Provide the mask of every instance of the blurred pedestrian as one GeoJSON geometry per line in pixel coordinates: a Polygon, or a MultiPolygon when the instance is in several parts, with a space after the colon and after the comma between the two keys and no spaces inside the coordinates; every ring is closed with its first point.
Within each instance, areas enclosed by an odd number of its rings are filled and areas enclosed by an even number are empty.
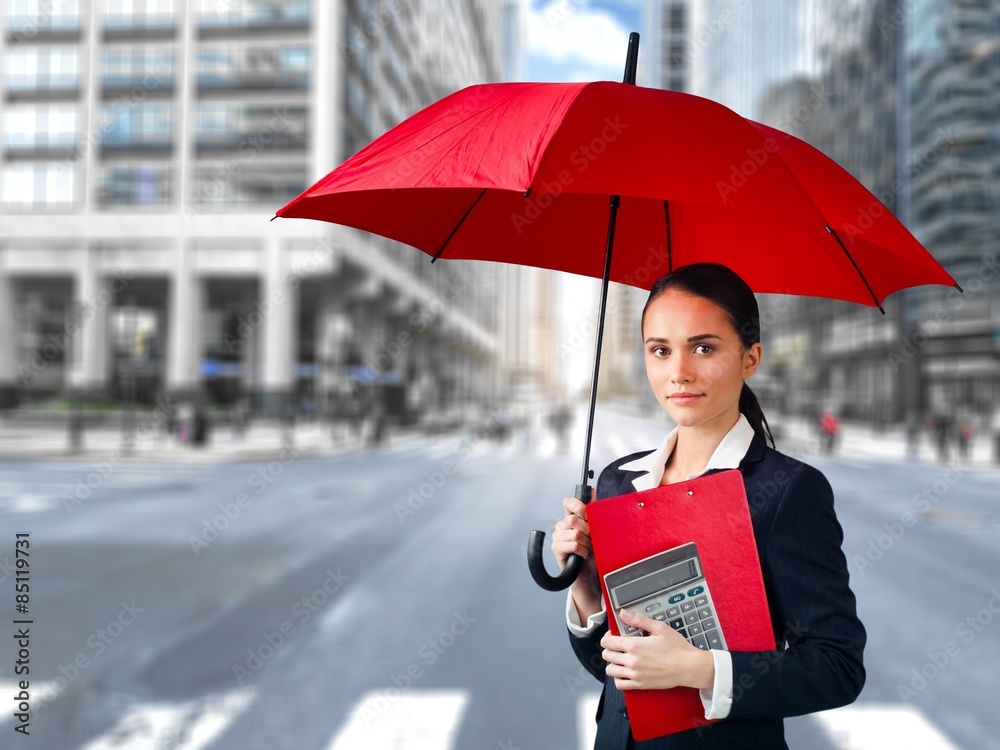
{"type": "Polygon", "coordinates": [[[992,418],[991,430],[993,439],[994,449],[994,461],[998,464],[1000,464],[1000,406],[997,406],[994,411],[992,418]]]}
{"type": "Polygon", "coordinates": [[[973,429],[970,417],[966,413],[958,419],[956,434],[959,456],[962,462],[967,462],[969,458],[973,434],[973,429]]]}
{"type": "Polygon", "coordinates": [[[951,445],[953,438],[953,431],[954,427],[951,415],[942,410],[936,413],[933,418],[933,426],[939,461],[946,462],[949,460],[951,453],[951,445]]]}
{"type": "Polygon", "coordinates": [[[819,418],[819,425],[822,451],[827,454],[831,454],[835,449],[841,427],[838,419],[831,408],[827,408],[819,418]]]}

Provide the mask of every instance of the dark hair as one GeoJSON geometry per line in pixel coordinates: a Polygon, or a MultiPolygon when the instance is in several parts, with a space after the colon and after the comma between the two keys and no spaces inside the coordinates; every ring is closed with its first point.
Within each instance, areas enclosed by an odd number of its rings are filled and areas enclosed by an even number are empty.
{"type": "MultiPolygon", "coordinates": [[[[745,349],[760,341],[760,319],[757,301],[749,285],[736,273],[726,266],[715,263],[696,263],[683,266],[661,277],[654,283],[642,312],[641,325],[644,321],[646,311],[653,300],[668,290],[675,290],[703,298],[715,303],[725,312],[745,349]]],[[[748,385],[744,381],[739,399],[739,411],[745,416],[757,435],[774,447],[774,440],[758,399],[748,385]]]]}

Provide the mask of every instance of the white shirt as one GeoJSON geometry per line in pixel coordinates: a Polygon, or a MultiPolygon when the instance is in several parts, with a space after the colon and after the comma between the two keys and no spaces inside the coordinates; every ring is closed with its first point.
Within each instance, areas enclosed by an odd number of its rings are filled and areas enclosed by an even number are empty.
{"type": "MultiPolygon", "coordinates": [[[[706,719],[722,719],[728,716],[732,706],[733,688],[733,672],[731,655],[727,650],[712,649],[711,653],[714,661],[715,675],[712,689],[701,689],[699,693],[704,707],[706,719]]],[[[755,433],[745,416],[740,414],[738,421],[724,437],[704,468],[702,474],[710,470],[737,468],[748,450],[755,433]]],[[[645,473],[631,481],[636,491],[648,490],[659,486],[666,463],[676,444],[677,432],[676,427],[666,437],[660,447],[651,453],[620,466],[623,471],[641,471],[645,473]]],[[[601,611],[589,616],[586,627],[582,625],[570,594],[567,598],[567,624],[571,633],[578,637],[588,636],[608,619],[603,596],[601,602],[601,611]]],[[[686,477],[692,479],[701,474],[686,477]]]]}

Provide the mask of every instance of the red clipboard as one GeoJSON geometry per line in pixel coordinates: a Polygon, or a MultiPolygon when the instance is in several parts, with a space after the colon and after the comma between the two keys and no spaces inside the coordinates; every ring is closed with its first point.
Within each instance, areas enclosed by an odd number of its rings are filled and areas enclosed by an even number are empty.
{"type": "MultiPolygon", "coordinates": [[[[679,545],[695,541],[727,647],[731,651],[768,651],[776,648],[743,478],[737,469],[643,491],[599,500],[585,506],[611,632],[620,635],[603,575],[679,545]]],[[[709,724],[697,688],[676,688],[668,690],[626,690],[624,695],[633,737],[641,741],[709,724]]]]}

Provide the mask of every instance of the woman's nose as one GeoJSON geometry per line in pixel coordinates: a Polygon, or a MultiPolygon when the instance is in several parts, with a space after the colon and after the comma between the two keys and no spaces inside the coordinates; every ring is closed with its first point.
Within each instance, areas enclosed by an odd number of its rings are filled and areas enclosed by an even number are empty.
{"type": "Polygon", "coordinates": [[[670,381],[673,383],[686,383],[691,381],[691,377],[690,364],[684,355],[674,357],[672,364],[673,366],[670,375],[670,381]]]}

